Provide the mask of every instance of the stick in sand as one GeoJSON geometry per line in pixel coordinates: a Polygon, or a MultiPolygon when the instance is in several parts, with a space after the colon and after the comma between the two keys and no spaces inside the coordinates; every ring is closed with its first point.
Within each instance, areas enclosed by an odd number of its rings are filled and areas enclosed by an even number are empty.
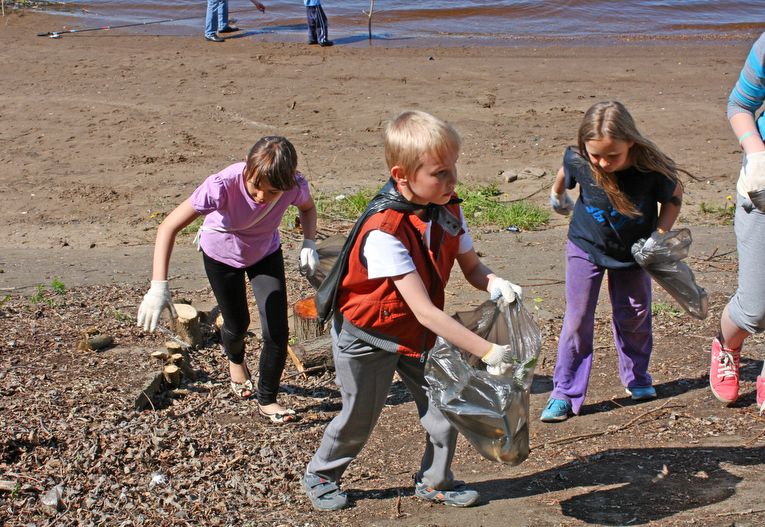
{"type": "Polygon", "coordinates": [[[372,17],[374,10],[374,0],[370,0],[370,9],[368,13],[364,13],[368,15],[368,40],[372,41],[372,17]]]}

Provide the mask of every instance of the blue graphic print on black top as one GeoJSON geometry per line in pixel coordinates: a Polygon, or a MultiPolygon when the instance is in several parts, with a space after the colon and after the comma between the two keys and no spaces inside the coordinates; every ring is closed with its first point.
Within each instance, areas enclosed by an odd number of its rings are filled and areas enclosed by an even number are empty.
{"type": "Polygon", "coordinates": [[[588,162],[572,148],[568,148],[564,155],[565,187],[572,190],[579,183],[580,195],[575,205],[567,236],[575,245],[587,253],[593,263],[611,269],[620,269],[638,266],[630,251],[633,243],[640,238],[648,238],[655,229],[658,218],[658,203],[667,203],[675,192],[676,182],[657,172],[642,172],[632,167],[616,173],[619,188],[641,214],[634,218],[623,215],[614,209],[605,191],[596,183],[588,162]]]}

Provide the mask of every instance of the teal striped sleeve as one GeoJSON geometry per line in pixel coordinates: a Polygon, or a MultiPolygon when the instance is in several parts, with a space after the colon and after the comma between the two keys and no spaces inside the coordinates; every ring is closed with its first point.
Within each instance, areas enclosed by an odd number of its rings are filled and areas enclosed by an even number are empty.
{"type": "Polygon", "coordinates": [[[765,102],[765,33],[764,32],[753,45],[735,86],[731,92],[728,100],[727,111],[728,120],[737,113],[749,113],[754,116],[755,111],[765,102]]]}

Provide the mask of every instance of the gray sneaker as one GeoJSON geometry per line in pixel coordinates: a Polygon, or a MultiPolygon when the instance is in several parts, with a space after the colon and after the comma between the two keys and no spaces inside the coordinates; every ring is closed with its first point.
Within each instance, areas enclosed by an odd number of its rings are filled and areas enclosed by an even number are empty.
{"type": "Polygon", "coordinates": [[[302,485],[310,500],[314,508],[321,511],[330,511],[342,509],[348,506],[347,494],[341,491],[336,483],[331,481],[316,474],[306,472],[302,479],[302,485]]]}
{"type": "Polygon", "coordinates": [[[415,497],[425,500],[437,503],[442,503],[457,507],[468,507],[476,503],[479,498],[479,493],[473,489],[469,489],[462,481],[455,481],[452,489],[448,490],[441,490],[428,487],[423,483],[415,480],[415,497]]]}

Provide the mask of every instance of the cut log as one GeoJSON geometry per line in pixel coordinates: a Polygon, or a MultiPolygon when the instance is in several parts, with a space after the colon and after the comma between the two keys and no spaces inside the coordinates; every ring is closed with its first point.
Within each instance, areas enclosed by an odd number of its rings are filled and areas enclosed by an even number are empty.
{"type": "Polygon", "coordinates": [[[180,352],[183,350],[183,346],[181,346],[178,342],[172,341],[166,341],[164,345],[169,355],[180,352]]]}
{"type": "Polygon", "coordinates": [[[324,335],[320,337],[307,342],[293,344],[288,347],[288,355],[299,373],[314,372],[328,370],[334,370],[334,365],[332,355],[332,341],[330,335],[324,335]]]}
{"type": "Polygon", "coordinates": [[[82,339],[77,344],[77,349],[81,351],[99,351],[111,347],[114,343],[113,337],[107,335],[97,334],[91,334],[87,332],[83,332],[82,339]]]}
{"type": "Polygon", "coordinates": [[[137,411],[142,411],[153,406],[155,397],[164,391],[164,382],[162,373],[153,373],[148,376],[142,385],[139,393],[134,402],[134,406],[137,411]]]}
{"type": "Polygon", "coordinates": [[[300,300],[293,305],[293,335],[298,343],[312,340],[324,335],[324,327],[319,320],[314,297],[312,296],[307,298],[300,300]]]}
{"type": "Polygon", "coordinates": [[[169,351],[162,350],[158,350],[151,353],[151,357],[155,359],[164,363],[169,357],[171,355],[167,352],[169,351]]]}
{"type": "Polygon", "coordinates": [[[180,367],[174,364],[169,364],[164,366],[162,374],[166,383],[172,388],[176,388],[180,385],[182,377],[182,372],[180,367]]]}
{"type": "Polygon", "coordinates": [[[187,343],[194,348],[199,348],[202,343],[202,334],[200,326],[199,315],[196,309],[192,306],[188,304],[174,304],[178,317],[175,322],[175,331],[179,338],[187,343]]]}

